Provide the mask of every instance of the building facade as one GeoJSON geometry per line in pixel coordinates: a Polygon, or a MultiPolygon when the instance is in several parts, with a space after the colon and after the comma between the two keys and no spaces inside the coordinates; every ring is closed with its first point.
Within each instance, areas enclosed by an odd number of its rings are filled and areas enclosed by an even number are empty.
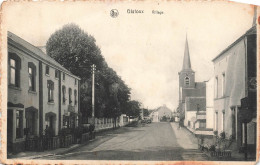
{"type": "Polygon", "coordinates": [[[80,79],[71,73],[50,57],[45,54],[38,48],[29,43],[12,33],[8,31],[8,84],[7,135],[7,140],[8,152],[18,152],[24,150],[26,138],[40,136],[44,134],[46,129],[51,130],[53,136],[56,136],[63,127],[76,127],[78,123],[79,101],[79,93],[80,79]]]}
{"type": "Polygon", "coordinates": [[[157,110],[155,110],[151,112],[150,116],[152,120],[152,122],[159,122],[159,114],[157,110]]]}
{"type": "Polygon", "coordinates": [[[206,83],[206,128],[213,131],[214,124],[213,120],[214,122],[214,78],[209,79],[206,83]]]}
{"type": "Polygon", "coordinates": [[[206,128],[206,120],[205,116],[206,112],[206,107],[205,102],[206,104],[206,98],[204,97],[186,97],[185,104],[185,113],[184,126],[186,126],[186,127],[194,132],[198,128],[206,128]]]}
{"type": "Polygon", "coordinates": [[[214,112],[214,129],[218,134],[224,132],[227,137],[232,137],[236,141],[237,147],[242,148],[248,145],[251,146],[251,150],[255,152],[256,140],[256,26],[254,26],[219,54],[216,58],[213,59],[214,67],[214,112]]]}

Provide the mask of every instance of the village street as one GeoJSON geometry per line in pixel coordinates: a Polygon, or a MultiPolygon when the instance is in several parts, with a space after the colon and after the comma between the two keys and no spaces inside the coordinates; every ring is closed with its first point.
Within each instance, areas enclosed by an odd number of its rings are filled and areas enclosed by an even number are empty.
{"type": "Polygon", "coordinates": [[[145,126],[133,127],[124,127],[102,134],[102,133],[97,136],[95,141],[91,142],[87,145],[86,145],[68,153],[61,155],[57,155],[49,157],[45,157],[42,159],[49,159],[92,160],[198,160],[208,160],[208,158],[205,154],[198,150],[197,140],[187,129],[183,128],[179,131],[177,123],[162,122],[158,123],[146,124],[145,126]]]}

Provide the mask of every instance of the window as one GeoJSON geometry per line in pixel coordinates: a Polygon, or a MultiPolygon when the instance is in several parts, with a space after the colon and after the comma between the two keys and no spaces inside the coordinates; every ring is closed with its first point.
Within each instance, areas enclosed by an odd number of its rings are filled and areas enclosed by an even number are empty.
{"type": "Polygon", "coordinates": [[[46,75],[49,75],[49,66],[46,65],[46,75]]]}
{"type": "Polygon", "coordinates": [[[53,94],[54,90],[54,82],[50,80],[47,81],[48,95],[48,102],[54,102],[53,94]]]}
{"type": "Polygon", "coordinates": [[[189,85],[190,84],[190,80],[189,77],[185,77],[185,85],[189,85]]]}
{"type": "Polygon", "coordinates": [[[55,78],[59,78],[59,71],[57,70],[55,70],[55,78]]]}
{"type": "Polygon", "coordinates": [[[10,83],[14,85],[15,85],[15,81],[16,77],[15,74],[16,76],[16,61],[14,59],[10,59],[10,83]]]}
{"type": "Polygon", "coordinates": [[[67,116],[63,115],[63,126],[66,128],[75,128],[76,124],[76,116],[74,115],[67,116]]]}
{"type": "Polygon", "coordinates": [[[206,121],[202,121],[200,122],[199,123],[199,128],[206,128],[206,121]]]}
{"type": "Polygon", "coordinates": [[[63,73],[63,79],[65,82],[65,73],[63,73]]]}
{"type": "Polygon", "coordinates": [[[234,107],[231,108],[232,114],[232,138],[236,139],[237,135],[236,137],[237,129],[237,114],[236,116],[237,112],[236,114],[236,108],[234,107]]]}
{"type": "Polygon", "coordinates": [[[23,136],[23,111],[21,110],[16,110],[16,138],[22,138],[23,136]]]}
{"type": "Polygon", "coordinates": [[[223,73],[222,76],[222,96],[226,95],[225,94],[225,73],[223,73]]]}
{"type": "Polygon", "coordinates": [[[62,86],[63,99],[63,103],[66,103],[66,87],[64,86],[62,86]]]}
{"type": "Polygon", "coordinates": [[[215,130],[218,131],[218,112],[215,112],[215,130]]]}
{"type": "Polygon", "coordinates": [[[63,124],[64,128],[69,128],[69,116],[67,116],[63,115],[63,124]]]}
{"type": "Polygon", "coordinates": [[[215,98],[218,98],[218,77],[216,77],[215,80],[215,98]]]}
{"type": "Polygon", "coordinates": [[[32,110],[28,108],[26,109],[25,110],[26,126],[26,128],[24,132],[24,135],[35,135],[36,131],[36,128],[35,123],[37,120],[36,115],[36,111],[32,111],[32,110]]]}
{"type": "Polygon", "coordinates": [[[75,99],[74,97],[75,102],[74,103],[76,107],[77,103],[77,90],[74,90],[74,95],[75,99]]]}
{"type": "Polygon", "coordinates": [[[16,87],[20,87],[20,75],[21,61],[20,57],[18,55],[11,53],[10,52],[9,57],[9,85],[11,85],[16,87]]]}
{"type": "Polygon", "coordinates": [[[72,93],[72,89],[70,87],[69,90],[69,104],[73,103],[72,102],[72,98],[71,97],[72,93]]]}
{"type": "Polygon", "coordinates": [[[225,111],[223,109],[222,114],[222,130],[224,133],[225,129],[225,111]]]}
{"type": "Polygon", "coordinates": [[[36,80],[36,66],[31,62],[29,62],[28,65],[29,82],[29,90],[31,91],[35,91],[36,89],[35,90],[36,80]]]}

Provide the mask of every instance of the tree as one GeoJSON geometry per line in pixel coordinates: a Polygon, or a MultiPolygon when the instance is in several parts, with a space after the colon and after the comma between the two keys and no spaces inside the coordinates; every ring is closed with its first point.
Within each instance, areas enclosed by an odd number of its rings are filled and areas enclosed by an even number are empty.
{"type": "Polygon", "coordinates": [[[145,116],[149,116],[149,114],[150,114],[148,109],[143,109],[143,115],[145,116]]]}
{"type": "Polygon", "coordinates": [[[110,117],[116,119],[123,112],[125,113],[127,111],[128,103],[130,99],[130,90],[121,78],[117,74],[113,69],[108,66],[102,55],[100,48],[96,45],[96,41],[94,37],[90,35],[85,32],[75,24],[69,24],[64,26],[60,29],[53,33],[50,37],[47,42],[46,47],[47,54],[53,58],[72,73],[77,76],[81,78],[80,106],[82,115],[86,123],[87,117],[91,117],[92,107],[92,82],[91,65],[94,64],[96,65],[95,79],[95,117],[110,117]]]}
{"type": "Polygon", "coordinates": [[[131,101],[129,101],[128,104],[128,109],[126,113],[127,116],[134,117],[139,117],[140,115],[141,110],[140,105],[141,105],[140,102],[133,100],[131,101]]]}
{"type": "MultiPolygon", "coordinates": [[[[94,64],[96,65],[98,69],[103,67],[107,65],[101,53],[100,48],[96,44],[95,38],[85,32],[76,25],[74,24],[69,24],[64,26],[59,30],[58,30],[51,35],[47,42],[46,47],[47,54],[53,58],[64,67],[77,76],[81,78],[81,93],[80,100],[81,106],[84,110],[81,110],[83,116],[91,114],[91,65],[94,64]]],[[[97,88],[96,92],[103,93],[102,88],[97,88]]],[[[96,102],[101,102],[101,100],[97,98],[96,102]]],[[[98,110],[101,107],[97,106],[98,110]]],[[[99,114],[97,110],[97,114],[100,115],[99,114]]]]}

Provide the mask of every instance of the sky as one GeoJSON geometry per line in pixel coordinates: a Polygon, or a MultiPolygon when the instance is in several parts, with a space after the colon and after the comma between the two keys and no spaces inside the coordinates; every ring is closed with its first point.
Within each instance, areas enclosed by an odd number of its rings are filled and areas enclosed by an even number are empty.
{"type": "Polygon", "coordinates": [[[212,61],[218,54],[248,30],[252,26],[253,16],[253,6],[239,3],[222,1],[202,2],[153,1],[151,2],[147,1],[131,2],[127,1],[109,2],[85,2],[80,2],[14,2],[6,3],[3,9],[4,17],[3,15],[4,30],[12,32],[36,46],[44,46],[52,33],[59,29],[64,25],[70,23],[75,23],[87,33],[93,36],[96,40],[96,44],[101,48],[102,54],[110,67],[112,67],[131,89],[131,98],[142,102],[142,107],[152,109],[165,105],[172,110],[176,109],[178,105],[178,73],[182,67],[186,35],[187,35],[192,68],[195,72],[196,81],[199,82],[208,80],[213,76],[214,68],[212,61]],[[143,14],[131,14],[127,13],[127,9],[132,9],[143,10],[143,14]],[[114,18],[110,16],[111,9],[117,9],[119,13],[118,17],[114,18]],[[163,14],[152,14],[153,10],[163,12],[163,14]]]}

